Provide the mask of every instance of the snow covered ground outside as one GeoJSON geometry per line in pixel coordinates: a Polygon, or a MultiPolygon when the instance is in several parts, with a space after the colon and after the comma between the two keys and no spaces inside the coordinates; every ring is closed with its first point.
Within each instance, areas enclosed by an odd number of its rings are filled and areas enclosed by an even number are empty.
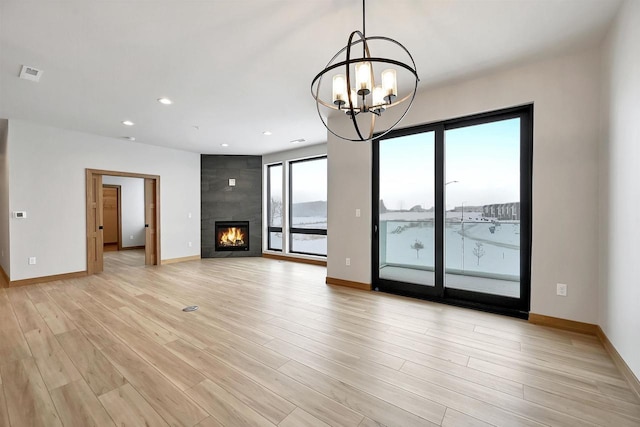
{"type": "MultiPolygon", "coordinates": [[[[468,273],[475,272],[490,275],[501,275],[508,276],[513,280],[518,280],[520,269],[520,259],[519,240],[520,224],[510,223],[496,226],[492,234],[489,228],[495,226],[489,222],[474,223],[447,223],[445,229],[445,262],[447,270],[456,270],[460,273],[468,273]]],[[[386,230],[386,241],[380,251],[380,263],[412,266],[433,269],[435,264],[434,243],[434,230],[432,222],[398,221],[387,221],[380,224],[381,233],[386,230]],[[416,241],[421,243],[424,248],[416,251],[415,247],[416,241]]]]}
{"type": "MultiPolygon", "coordinates": [[[[464,224],[460,222],[461,212],[447,212],[447,221],[445,229],[445,260],[447,273],[470,274],[476,273],[518,281],[520,272],[520,224],[516,221],[500,221],[498,226],[483,218],[481,212],[465,212],[464,216],[465,220],[464,224]]],[[[387,212],[380,215],[380,225],[382,247],[380,249],[380,265],[390,264],[423,269],[433,269],[435,264],[433,216],[433,212],[387,212]],[[420,242],[424,248],[416,251],[415,247],[416,241],[420,242]]],[[[299,234],[294,234],[291,244],[291,251],[327,255],[327,236],[299,234]]],[[[295,217],[293,227],[327,229],[327,217],[295,217]]],[[[271,248],[282,249],[282,233],[271,233],[271,248]]]]}

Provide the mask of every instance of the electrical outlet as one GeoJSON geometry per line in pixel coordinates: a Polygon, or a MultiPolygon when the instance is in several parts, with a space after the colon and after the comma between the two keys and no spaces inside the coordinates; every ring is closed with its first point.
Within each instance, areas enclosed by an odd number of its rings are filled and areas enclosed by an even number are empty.
{"type": "Polygon", "coordinates": [[[346,258],[345,262],[346,266],[350,266],[351,265],[351,261],[350,258],[346,258]]]}
{"type": "Polygon", "coordinates": [[[557,295],[560,296],[567,296],[568,286],[567,284],[557,283],[557,295]]]}
{"type": "Polygon", "coordinates": [[[29,257],[28,262],[29,265],[36,265],[36,257],[29,257]]]}
{"type": "Polygon", "coordinates": [[[188,247],[192,247],[192,243],[190,240],[188,243],[188,247]]]}
{"type": "Polygon", "coordinates": [[[361,217],[361,209],[356,209],[355,212],[355,216],[357,217],[361,217]]]}
{"type": "Polygon", "coordinates": [[[130,240],[133,240],[134,238],[134,236],[132,235],[130,235],[130,240]]]}

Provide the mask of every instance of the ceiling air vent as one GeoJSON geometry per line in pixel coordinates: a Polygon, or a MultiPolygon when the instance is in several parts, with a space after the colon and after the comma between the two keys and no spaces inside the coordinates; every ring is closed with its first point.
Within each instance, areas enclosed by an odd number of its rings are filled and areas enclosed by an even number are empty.
{"type": "Polygon", "coordinates": [[[23,64],[19,77],[23,79],[32,81],[37,82],[39,82],[40,78],[43,73],[43,71],[36,68],[24,65],[23,64]]]}

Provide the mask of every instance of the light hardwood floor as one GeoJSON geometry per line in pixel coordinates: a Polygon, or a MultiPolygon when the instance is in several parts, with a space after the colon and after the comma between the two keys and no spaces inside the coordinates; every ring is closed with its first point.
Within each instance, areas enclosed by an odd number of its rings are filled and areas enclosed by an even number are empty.
{"type": "Polygon", "coordinates": [[[596,338],[532,325],[525,321],[383,294],[324,285],[326,268],[258,258],[212,259],[156,267],[128,266],[129,261],[110,258],[106,260],[107,272],[92,277],[0,290],[0,426],[167,426],[395,426],[640,426],[640,404],[596,338]],[[180,310],[187,305],[199,305],[199,311],[187,313],[180,310]]]}

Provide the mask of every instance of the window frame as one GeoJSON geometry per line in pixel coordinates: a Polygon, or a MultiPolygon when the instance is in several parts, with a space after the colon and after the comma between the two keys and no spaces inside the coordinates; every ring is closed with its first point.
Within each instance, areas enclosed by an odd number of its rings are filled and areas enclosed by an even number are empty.
{"type": "Polygon", "coordinates": [[[293,250],[293,234],[319,235],[327,236],[327,229],[311,228],[303,228],[293,227],[293,182],[294,178],[293,169],[293,165],[308,162],[315,161],[328,158],[326,154],[325,155],[317,156],[288,161],[288,175],[287,179],[288,195],[288,222],[289,226],[287,232],[289,245],[288,246],[288,253],[302,255],[306,255],[326,258],[328,254],[322,254],[307,252],[293,250]]]}
{"type": "Polygon", "coordinates": [[[286,202],[282,200],[282,206],[283,210],[281,219],[282,225],[279,227],[271,226],[271,190],[272,186],[271,171],[272,167],[282,167],[282,179],[279,184],[280,184],[282,199],[284,198],[283,184],[284,180],[284,162],[280,162],[266,165],[266,177],[267,175],[266,195],[267,202],[266,207],[267,211],[266,215],[267,233],[267,250],[277,252],[284,252],[284,238],[283,229],[285,217],[284,207],[286,202]],[[271,232],[279,232],[283,235],[282,242],[282,248],[273,248],[271,244],[271,232]]]}
{"type": "Polygon", "coordinates": [[[435,238],[435,284],[433,288],[379,278],[379,199],[379,139],[374,138],[372,150],[373,165],[372,172],[372,285],[376,290],[504,314],[516,317],[527,318],[530,310],[531,280],[533,145],[533,131],[534,111],[533,104],[524,105],[395,130],[384,136],[382,140],[424,132],[435,131],[435,238]],[[516,298],[451,288],[444,286],[444,257],[445,155],[445,132],[449,130],[499,121],[517,117],[520,118],[520,203],[521,228],[520,297],[516,298]]]}

